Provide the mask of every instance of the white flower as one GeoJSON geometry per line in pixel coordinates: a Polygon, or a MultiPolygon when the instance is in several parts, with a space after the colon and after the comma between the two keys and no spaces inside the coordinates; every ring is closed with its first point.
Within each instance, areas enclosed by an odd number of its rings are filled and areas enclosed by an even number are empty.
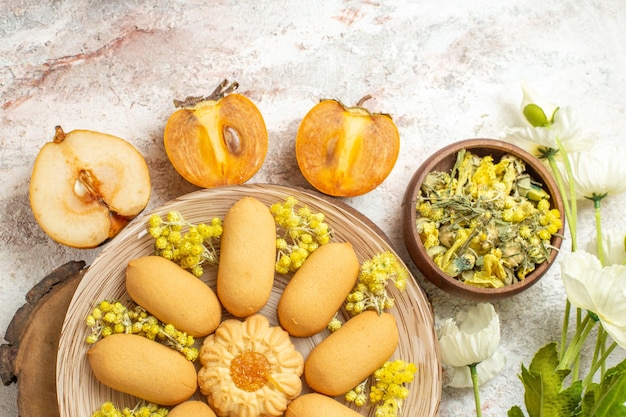
{"type": "MultiPolygon", "coordinates": [[[[496,351],[493,356],[479,363],[476,368],[479,385],[482,385],[502,371],[506,363],[506,358],[500,351],[496,351]]],[[[473,387],[470,370],[468,366],[463,366],[461,367],[446,367],[445,372],[445,385],[456,388],[473,387]]]]}
{"type": "MultiPolygon", "coordinates": [[[[602,238],[603,256],[605,265],[622,265],[626,264],[626,232],[619,232],[615,230],[610,230],[607,232],[602,232],[602,238]]],[[[586,249],[588,252],[598,256],[597,251],[597,245],[594,240],[590,240],[586,245],[586,249]]]]}
{"type": "Polygon", "coordinates": [[[593,312],[598,316],[603,327],[606,331],[621,347],[626,348],[626,265],[611,265],[603,268],[598,258],[591,254],[583,251],[577,251],[562,256],[560,261],[562,278],[568,298],[573,306],[593,312]]]}
{"type": "Polygon", "coordinates": [[[532,104],[539,106],[543,111],[548,119],[551,117],[558,108],[559,107],[555,104],[546,100],[538,94],[527,84],[523,83],[522,87],[522,91],[523,95],[521,105],[522,114],[525,107],[532,104]]]}
{"type": "Polygon", "coordinates": [[[500,342],[500,329],[499,318],[493,306],[488,303],[481,303],[469,309],[466,314],[461,314],[458,318],[459,325],[455,319],[447,319],[439,331],[439,343],[443,364],[458,367],[470,365],[481,362],[493,356],[500,342]]]}
{"type": "Polygon", "coordinates": [[[544,112],[548,122],[547,126],[532,126],[524,116],[527,126],[509,129],[506,133],[505,140],[515,144],[526,150],[536,156],[541,156],[539,150],[543,148],[558,150],[557,137],[568,153],[584,151],[591,148],[593,141],[589,138],[582,136],[580,130],[575,123],[575,118],[571,107],[558,108],[554,105],[546,102],[536,95],[531,92],[528,86],[523,86],[523,97],[521,105],[521,112],[523,113],[526,106],[532,104],[539,106],[544,112]],[[554,121],[550,120],[554,114],[554,121]]]}
{"type": "Polygon", "coordinates": [[[537,127],[529,126],[522,128],[513,128],[508,131],[505,139],[521,147],[536,156],[541,156],[539,150],[543,148],[558,149],[557,138],[568,153],[585,151],[591,148],[593,141],[589,138],[582,136],[580,130],[574,123],[573,110],[569,107],[559,108],[555,115],[554,121],[550,126],[544,127],[537,127]]]}
{"type": "Polygon", "coordinates": [[[570,154],[570,158],[573,178],[577,194],[579,198],[605,194],[614,195],[620,194],[626,191],[626,164],[623,163],[626,159],[626,148],[614,146],[605,145],[601,146],[596,146],[586,152],[579,152],[570,154]]]}

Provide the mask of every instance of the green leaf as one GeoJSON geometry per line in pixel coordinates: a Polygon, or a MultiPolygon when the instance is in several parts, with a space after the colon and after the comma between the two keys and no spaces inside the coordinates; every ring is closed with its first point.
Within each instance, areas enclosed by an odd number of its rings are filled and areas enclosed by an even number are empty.
{"type": "Polygon", "coordinates": [[[600,384],[592,383],[587,389],[582,402],[582,410],[581,417],[622,417],[626,416],[626,386],[626,358],[620,364],[608,370],[600,384]]]}
{"type": "Polygon", "coordinates": [[[525,417],[525,416],[522,410],[519,406],[514,406],[508,411],[507,416],[510,417],[525,417]]]}
{"type": "Polygon", "coordinates": [[[559,402],[560,406],[559,407],[558,416],[574,416],[574,411],[578,408],[581,401],[582,391],[582,380],[576,381],[569,387],[559,393],[559,402]]]}
{"type": "Polygon", "coordinates": [[[563,388],[563,382],[571,370],[557,370],[559,362],[556,343],[550,343],[539,350],[535,355],[528,369],[522,364],[522,372],[519,376],[525,388],[525,401],[526,409],[530,417],[549,417],[570,416],[576,409],[580,403],[582,388],[582,381],[577,381],[565,390],[563,388]]]}

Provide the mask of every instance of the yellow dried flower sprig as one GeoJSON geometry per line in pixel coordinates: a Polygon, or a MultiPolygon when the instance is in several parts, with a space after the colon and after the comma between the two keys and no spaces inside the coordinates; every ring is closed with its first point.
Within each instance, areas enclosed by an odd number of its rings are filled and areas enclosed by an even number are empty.
{"type": "Polygon", "coordinates": [[[347,298],[346,309],[352,316],[359,314],[364,311],[370,309],[377,311],[380,315],[386,309],[393,307],[395,300],[388,295],[387,285],[390,281],[399,291],[403,291],[406,287],[409,274],[405,267],[391,251],[377,252],[377,254],[361,263],[359,274],[357,279],[357,283],[347,298]]]}
{"type": "Polygon", "coordinates": [[[222,221],[219,217],[212,218],[209,224],[202,223],[195,225],[185,220],[180,212],[174,211],[169,211],[164,219],[157,214],[150,215],[147,231],[155,240],[154,246],[156,255],[171,260],[190,272],[197,277],[201,277],[204,272],[202,264],[207,263],[216,267],[218,261],[217,244],[223,232],[222,221]]]}
{"type": "Polygon", "coordinates": [[[364,406],[369,399],[370,404],[375,405],[375,417],[396,417],[400,414],[404,400],[408,397],[409,391],[407,385],[414,381],[414,375],[417,369],[416,365],[410,362],[406,362],[400,359],[386,361],[373,375],[373,379],[368,396],[367,387],[369,379],[364,381],[345,395],[346,400],[353,403],[358,406],[364,406]]]}
{"type": "Polygon", "coordinates": [[[301,206],[296,198],[292,196],[287,196],[284,201],[274,203],[270,206],[270,210],[275,220],[277,228],[277,257],[275,265],[276,272],[280,274],[292,273],[298,270],[304,263],[308,256],[320,246],[329,243],[332,237],[332,231],[327,223],[323,213],[313,212],[308,206],[301,206]]]}
{"type": "Polygon", "coordinates": [[[119,410],[112,402],[108,401],[102,404],[99,409],[92,414],[92,417],[163,417],[167,415],[169,411],[169,409],[153,403],[140,402],[133,408],[125,407],[119,410]]]}
{"type": "Polygon", "coordinates": [[[161,322],[140,306],[129,308],[117,300],[102,300],[95,305],[85,319],[86,326],[90,329],[90,333],[85,340],[87,344],[93,344],[102,338],[115,334],[136,334],[162,343],[180,352],[190,361],[195,361],[198,356],[198,350],[194,345],[196,340],[192,336],[175,328],[172,324],[166,324],[161,322]]]}

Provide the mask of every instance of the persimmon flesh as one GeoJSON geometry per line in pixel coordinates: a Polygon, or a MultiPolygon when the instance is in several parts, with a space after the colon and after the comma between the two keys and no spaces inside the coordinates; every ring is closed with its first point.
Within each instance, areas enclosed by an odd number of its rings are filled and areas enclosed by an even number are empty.
{"type": "Polygon", "coordinates": [[[180,108],[171,115],[166,125],[164,135],[164,146],[171,163],[180,175],[188,181],[202,188],[212,188],[218,186],[232,184],[242,184],[251,178],[261,167],[265,159],[268,146],[268,133],[261,113],[253,102],[242,94],[229,94],[217,99],[205,99],[191,105],[180,108]]]}
{"type": "Polygon", "coordinates": [[[319,191],[331,196],[344,197],[362,195],[378,187],[387,177],[395,165],[399,152],[400,141],[397,127],[390,116],[382,113],[371,113],[361,106],[362,100],[356,107],[346,107],[338,101],[329,99],[321,101],[311,109],[301,122],[296,139],[296,156],[299,167],[306,180],[319,191]]]}

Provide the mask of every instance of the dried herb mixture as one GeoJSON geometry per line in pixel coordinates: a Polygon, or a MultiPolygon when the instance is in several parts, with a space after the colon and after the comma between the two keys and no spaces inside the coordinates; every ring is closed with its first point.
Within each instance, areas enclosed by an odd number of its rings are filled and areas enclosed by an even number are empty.
{"type": "Polygon", "coordinates": [[[454,277],[467,284],[487,288],[499,288],[522,280],[540,264],[548,259],[551,250],[556,250],[550,243],[553,235],[557,234],[562,226],[561,213],[551,207],[549,194],[525,172],[525,163],[514,155],[506,154],[495,164],[492,156],[481,157],[462,149],[457,155],[456,163],[450,172],[434,171],[428,174],[423,183],[416,204],[417,216],[416,227],[429,256],[448,275],[454,277]]]}

